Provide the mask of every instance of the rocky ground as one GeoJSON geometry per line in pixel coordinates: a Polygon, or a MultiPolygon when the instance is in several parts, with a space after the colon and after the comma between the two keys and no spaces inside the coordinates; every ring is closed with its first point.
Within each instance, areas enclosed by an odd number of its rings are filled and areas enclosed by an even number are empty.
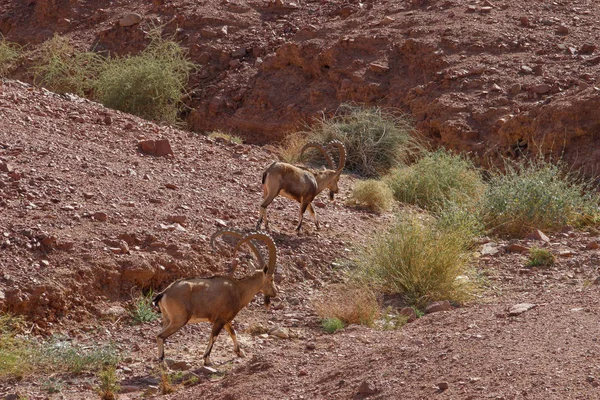
{"type": "MultiPolygon", "coordinates": [[[[160,289],[177,277],[231,272],[229,254],[210,251],[209,236],[221,226],[249,230],[254,226],[261,197],[260,173],[276,157],[272,146],[241,145],[151,123],[70,95],[61,96],[14,81],[2,81],[0,93],[0,310],[26,315],[32,333],[66,335],[87,346],[113,341],[125,356],[117,371],[123,388],[120,398],[246,398],[599,399],[600,365],[598,361],[598,232],[566,228],[554,236],[512,241],[482,240],[474,266],[483,286],[474,300],[460,308],[429,314],[394,332],[351,326],[331,336],[322,332],[311,299],[340,279],[340,270],[374,231],[393,221],[393,214],[373,214],[344,205],[356,176],[343,175],[338,200],[333,204],[322,198],[315,204],[324,227],[318,233],[308,218],[304,236],[294,235],[297,205],[280,198],[269,208],[279,259],[277,279],[281,294],[270,312],[254,301],[235,321],[247,358],[235,358],[229,337],[221,335],[213,351],[216,373],[202,369],[200,359],[210,331],[206,324],[186,327],[167,344],[167,356],[197,382],[164,396],[156,393],[159,377],[154,359],[159,322],[132,326],[127,309],[142,289],[160,289]],[[545,246],[558,258],[553,268],[526,268],[528,247],[545,246]],[[140,151],[139,141],[168,139],[172,154],[150,155],[140,151]]],[[[150,3],[123,1],[48,1],[9,1],[0,4],[0,32],[10,40],[36,45],[56,32],[72,37],[81,49],[95,48],[121,54],[139,51],[147,41],[147,30],[153,23],[165,24],[165,32],[176,34],[202,68],[193,78],[187,121],[193,130],[228,130],[256,143],[271,142],[309,118],[334,111],[341,102],[352,101],[395,107],[412,114],[422,134],[450,147],[471,152],[485,165],[486,159],[526,151],[546,139],[572,163],[597,172],[598,88],[598,6],[587,0],[521,3],[514,1],[301,1],[210,1],[156,0],[150,3]],[[131,25],[122,18],[137,12],[142,20],[131,25]]],[[[0,397],[89,399],[95,397],[96,376],[31,377],[0,383],[0,397]],[[49,393],[47,382],[51,377],[60,381],[60,393],[49,393]]],[[[18,69],[14,77],[31,82],[28,72],[18,69]]]]}
{"type": "MultiPolygon", "coordinates": [[[[125,356],[118,369],[124,399],[155,395],[159,377],[154,359],[159,322],[132,326],[127,309],[143,287],[159,290],[176,277],[230,272],[228,255],[210,252],[208,237],[223,225],[250,231],[254,225],[261,194],[259,180],[261,168],[276,156],[253,145],[239,145],[153,124],[73,96],[61,96],[17,82],[5,81],[0,92],[0,140],[1,248],[0,303],[2,309],[28,316],[33,333],[68,335],[82,345],[113,342],[125,356]],[[152,156],[139,151],[139,141],[167,139],[174,155],[152,156]]],[[[325,227],[318,233],[309,219],[304,236],[293,234],[297,205],[279,198],[270,209],[275,229],[272,233],[279,250],[277,281],[282,293],[270,312],[255,301],[238,316],[236,325],[248,357],[235,358],[229,338],[222,334],[212,354],[217,372],[203,370],[200,359],[209,333],[205,324],[186,327],[168,343],[167,354],[188,377],[197,376],[197,384],[178,389],[166,398],[396,398],[522,398],[591,399],[597,397],[600,366],[597,361],[598,299],[598,232],[578,232],[568,227],[556,236],[507,242],[483,240],[475,266],[483,286],[475,299],[461,308],[429,314],[395,332],[351,326],[333,336],[322,332],[311,299],[341,277],[338,270],[375,229],[384,227],[393,215],[377,215],[343,205],[355,177],[344,175],[338,202],[318,201],[318,212],[325,227]],[[547,247],[559,260],[553,268],[526,268],[526,250],[533,246],[547,247]],[[528,304],[521,310],[510,310],[517,304],[528,304]]],[[[44,381],[33,377],[19,382],[0,382],[0,393],[31,398],[92,398],[97,383],[93,375],[53,377],[61,383],[59,394],[50,394],[44,381]]]]}

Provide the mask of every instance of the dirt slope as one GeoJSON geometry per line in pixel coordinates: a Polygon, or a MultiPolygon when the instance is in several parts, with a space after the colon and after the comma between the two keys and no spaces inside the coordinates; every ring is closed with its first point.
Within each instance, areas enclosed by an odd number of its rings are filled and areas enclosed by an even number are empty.
{"type": "MultiPolygon", "coordinates": [[[[488,242],[478,261],[484,289],[473,302],[459,309],[427,315],[395,332],[352,326],[334,335],[323,334],[310,299],[339,278],[339,264],[356,252],[352,244],[359,244],[392,219],[392,215],[377,216],[342,205],[325,203],[318,209],[325,228],[317,233],[309,220],[306,236],[293,235],[297,206],[282,198],[271,207],[271,215],[278,217],[272,233],[279,247],[278,283],[282,293],[271,312],[262,308],[260,299],[241,312],[235,322],[248,357],[235,359],[229,338],[222,334],[212,354],[218,373],[204,373],[200,360],[209,333],[206,324],[186,327],[167,344],[167,355],[198,380],[196,384],[166,396],[156,394],[158,383],[155,355],[159,322],[131,327],[126,307],[142,287],[159,289],[176,277],[230,272],[229,257],[209,251],[208,236],[222,225],[251,230],[261,194],[258,178],[262,169],[275,156],[250,145],[236,145],[153,124],[71,96],[60,96],[16,82],[3,82],[0,93],[0,203],[1,209],[0,308],[29,316],[34,333],[67,335],[85,346],[112,341],[125,356],[117,370],[123,390],[120,399],[153,398],[301,398],[596,399],[600,369],[598,362],[598,232],[576,232],[568,228],[549,241],[488,242]],[[552,269],[525,269],[526,256],[519,246],[547,246],[559,259],[552,269]],[[175,155],[171,157],[146,156],[137,150],[138,140],[168,138],[175,155]],[[259,326],[282,329],[284,338],[255,333],[259,326]],[[511,306],[529,302],[534,307],[516,316],[509,312],[511,306]]],[[[61,382],[59,394],[48,393],[48,377],[0,383],[0,395],[23,395],[30,399],[58,398],[93,399],[97,380],[91,375],[53,377],[61,382]]],[[[343,176],[340,200],[347,198],[353,177],[343,176]]]]}

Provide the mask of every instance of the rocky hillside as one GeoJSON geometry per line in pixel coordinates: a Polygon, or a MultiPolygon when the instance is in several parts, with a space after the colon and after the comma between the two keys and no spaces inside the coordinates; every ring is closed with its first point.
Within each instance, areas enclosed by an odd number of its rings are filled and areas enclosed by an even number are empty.
{"type": "Polygon", "coordinates": [[[482,164],[533,149],[564,156],[570,162],[597,172],[599,159],[597,152],[600,56],[598,50],[600,10],[587,0],[540,2],[457,0],[353,1],[228,0],[220,1],[156,0],[152,2],[104,1],[42,1],[10,1],[0,6],[0,31],[7,39],[34,46],[56,33],[72,38],[82,48],[121,54],[135,53],[147,44],[149,28],[158,26],[189,49],[190,58],[201,66],[191,85],[187,121],[194,131],[221,129],[241,135],[254,144],[271,142],[317,117],[333,113],[342,102],[354,102],[389,107],[411,115],[422,133],[443,145],[473,154],[482,164]]]}

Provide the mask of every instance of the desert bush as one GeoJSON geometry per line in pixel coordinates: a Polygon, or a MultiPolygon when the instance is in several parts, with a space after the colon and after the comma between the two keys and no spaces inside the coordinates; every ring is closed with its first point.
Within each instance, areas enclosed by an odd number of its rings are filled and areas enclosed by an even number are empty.
{"type": "Polygon", "coordinates": [[[295,163],[300,161],[300,153],[302,148],[309,140],[308,136],[300,132],[291,132],[285,136],[280,145],[276,149],[280,159],[285,162],[290,163],[295,163]]]}
{"type": "Polygon", "coordinates": [[[130,313],[132,320],[134,324],[138,324],[152,321],[158,318],[158,314],[154,310],[151,303],[153,296],[153,292],[151,291],[145,295],[139,295],[133,302],[130,308],[130,313]]]}
{"type": "Polygon", "coordinates": [[[553,162],[540,157],[535,157],[515,163],[506,162],[504,172],[494,170],[484,197],[482,212],[482,219],[488,229],[495,234],[514,237],[521,237],[534,229],[552,231],[560,228],[567,224],[584,225],[597,221],[599,200],[597,190],[591,182],[568,170],[562,161],[553,162]]]}
{"type": "Polygon", "coordinates": [[[326,293],[319,296],[313,301],[317,314],[324,319],[339,319],[345,324],[361,324],[371,326],[378,314],[379,310],[379,306],[374,293],[369,288],[342,284],[330,286],[326,293]]]}
{"type": "Polygon", "coordinates": [[[21,378],[32,370],[31,359],[36,353],[37,347],[35,343],[20,335],[23,325],[23,319],[7,314],[0,314],[0,378],[12,377],[21,378]]]}
{"type": "Polygon", "coordinates": [[[357,260],[357,268],[352,275],[361,285],[369,287],[378,292],[390,294],[402,294],[407,304],[423,307],[432,301],[441,300],[449,300],[463,303],[469,296],[473,287],[469,279],[460,279],[467,274],[470,242],[465,239],[469,235],[450,230],[441,230],[437,228],[435,219],[425,219],[414,216],[402,217],[387,231],[378,235],[362,252],[357,260]]]}
{"type": "Polygon", "coordinates": [[[549,250],[537,247],[532,247],[529,251],[529,257],[526,266],[531,267],[540,266],[544,266],[548,267],[553,265],[555,261],[555,257],[549,250]]]}
{"type": "Polygon", "coordinates": [[[69,372],[77,374],[83,372],[95,372],[107,367],[116,366],[120,359],[120,356],[114,346],[109,344],[103,345],[83,346],[73,342],[67,338],[52,338],[51,340],[40,345],[39,355],[36,358],[36,365],[40,368],[60,372],[69,372]]]}
{"type": "Polygon", "coordinates": [[[407,162],[422,148],[415,135],[414,128],[407,116],[396,117],[377,107],[365,107],[353,105],[343,105],[339,109],[337,114],[331,118],[323,118],[316,124],[312,126],[307,134],[310,139],[325,143],[334,140],[339,140],[345,144],[347,152],[346,168],[369,177],[375,177],[386,173],[391,168],[407,162]]]}
{"type": "Polygon", "coordinates": [[[468,159],[462,156],[453,154],[448,151],[441,149],[437,151],[425,153],[419,160],[410,166],[397,168],[384,178],[392,190],[397,201],[413,204],[435,212],[442,210],[445,205],[449,203],[461,206],[474,205],[484,192],[485,186],[479,173],[468,159]]]}
{"type": "Polygon", "coordinates": [[[22,53],[22,47],[15,43],[8,42],[0,33],[0,77],[6,77],[14,69],[17,62],[22,53]]]}
{"type": "Polygon", "coordinates": [[[185,50],[173,41],[160,38],[158,34],[154,34],[148,47],[138,55],[109,59],[99,75],[95,85],[95,94],[98,100],[106,106],[112,108],[140,116],[147,119],[165,123],[175,123],[180,109],[183,105],[181,99],[184,94],[190,72],[194,69],[194,64],[188,60],[185,50]]]}
{"type": "Polygon", "coordinates": [[[321,323],[321,326],[324,331],[330,334],[332,334],[339,330],[344,328],[344,322],[342,321],[338,318],[324,318],[321,323]]]}
{"type": "Polygon", "coordinates": [[[117,399],[117,394],[120,389],[118,378],[116,374],[116,370],[114,366],[109,366],[102,369],[100,373],[98,374],[99,384],[97,391],[99,395],[102,400],[113,400],[117,399]]]}
{"type": "Polygon", "coordinates": [[[68,38],[55,34],[52,38],[43,43],[35,53],[36,64],[33,70],[35,83],[57,93],[73,93],[82,96],[88,94],[94,86],[96,78],[105,65],[105,58],[93,52],[77,52],[68,38]]]}
{"type": "Polygon", "coordinates": [[[379,212],[387,211],[391,209],[394,203],[393,193],[386,183],[380,180],[369,179],[371,180],[360,181],[356,182],[353,188],[349,201],[350,204],[365,207],[372,211],[379,212]]]}

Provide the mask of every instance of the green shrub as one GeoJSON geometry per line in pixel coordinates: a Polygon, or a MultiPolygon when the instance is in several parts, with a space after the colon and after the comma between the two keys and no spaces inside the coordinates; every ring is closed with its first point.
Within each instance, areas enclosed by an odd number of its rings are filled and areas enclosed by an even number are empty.
{"type": "Polygon", "coordinates": [[[359,181],[355,183],[350,197],[349,202],[358,206],[365,207],[372,211],[379,212],[387,211],[391,209],[394,203],[394,198],[391,190],[385,182],[378,180],[370,179],[372,180],[359,181]]]}
{"type": "Polygon", "coordinates": [[[324,319],[337,319],[346,324],[361,324],[371,326],[379,313],[379,305],[374,293],[366,286],[361,287],[352,285],[341,284],[328,287],[328,290],[313,301],[317,314],[324,319]]]}
{"type": "Polygon", "coordinates": [[[385,311],[381,313],[381,318],[377,322],[378,327],[383,330],[395,330],[399,329],[405,325],[408,321],[408,316],[400,314],[399,312],[391,307],[388,307],[385,311]]]}
{"type": "Polygon", "coordinates": [[[148,294],[139,296],[134,300],[132,305],[130,309],[130,314],[132,318],[133,323],[136,324],[150,322],[158,318],[159,316],[154,310],[151,303],[153,297],[153,293],[151,290],[148,294]]]}
{"type": "Polygon", "coordinates": [[[308,133],[310,140],[314,140],[324,143],[334,140],[339,140],[345,144],[347,152],[346,168],[366,176],[373,177],[385,174],[391,168],[405,163],[419,151],[421,147],[414,135],[414,128],[406,116],[396,117],[376,107],[372,108],[349,105],[343,105],[335,116],[331,118],[322,118],[308,133]]]}
{"type": "Polygon", "coordinates": [[[11,71],[15,68],[17,62],[22,53],[22,48],[18,44],[9,42],[0,34],[0,77],[7,77],[11,71]]]}
{"type": "Polygon", "coordinates": [[[553,265],[555,261],[554,256],[549,250],[537,247],[532,247],[529,252],[529,258],[526,266],[531,267],[540,266],[544,266],[548,267],[553,265]]]}
{"type": "Polygon", "coordinates": [[[54,338],[48,342],[42,344],[40,348],[40,353],[36,358],[36,364],[51,370],[65,371],[77,374],[83,372],[92,372],[99,371],[106,367],[116,366],[121,358],[113,345],[104,345],[100,346],[96,344],[88,347],[73,343],[68,339],[54,338]]]}
{"type": "Polygon", "coordinates": [[[567,170],[561,161],[555,163],[537,157],[517,163],[506,162],[505,172],[496,171],[492,176],[485,194],[482,209],[483,213],[482,217],[486,227],[496,234],[515,237],[521,237],[534,229],[552,231],[560,228],[567,224],[583,225],[597,221],[599,198],[597,192],[590,182],[567,170]]]}
{"type": "Polygon", "coordinates": [[[410,166],[395,169],[385,178],[394,193],[394,197],[399,201],[416,205],[420,207],[434,211],[440,211],[448,202],[463,206],[475,204],[484,192],[485,186],[479,173],[468,159],[442,149],[435,152],[428,152],[415,163],[410,166]]]}
{"type": "Polygon", "coordinates": [[[98,375],[99,383],[97,390],[99,395],[102,400],[113,400],[117,399],[117,393],[119,392],[120,388],[119,382],[116,374],[116,370],[114,366],[108,366],[101,371],[98,375]]]}
{"type": "Polygon", "coordinates": [[[167,123],[175,123],[182,104],[181,99],[184,94],[189,75],[194,67],[193,63],[189,61],[183,48],[173,41],[161,39],[155,34],[150,44],[142,53],[132,56],[110,59],[96,81],[96,96],[105,106],[140,116],[147,119],[167,123]]]}
{"type": "Polygon", "coordinates": [[[339,330],[344,328],[344,322],[337,318],[325,318],[324,320],[323,318],[321,325],[324,331],[330,334],[332,334],[339,330]]]}
{"type": "Polygon", "coordinates": [[[450,230],[441,230],[435,227],[436,222],[412,216],[399,220],[386,232],[377,236],[363,251],[357,261],[358,267],[354,274],[354,278],[363,285],[370,287],[379,292],[391,294],[401,294],[407,303],[419,307],[423,307],[432,301],[447,300],[461,302],[469,298],[472,288],[470,279],[460,279],[466,275],[470,244],[466,239],[468,235],[450,230]]]}
{"type": "Polygon", "coordinates": [[[35,83],[57,93],[73,93],[82,96],[88,94],[94,86],[95,80],[98,75],[103,68],[105,63],[105,59],[96,53],[90,52],[79,52],[75,50],[69,39],[55,34],[52,38],[42,44],[38,51],[36,65],[33,69],[35,83]]]}
{"type": "Polygon", "coordinates": [[[21,378],[32,370],[31,359],[37,352],[37,348],[36,343],[25,338],[19,335],[23,326],[23,319],[21,318],[6,314],[0,314],[0,378],[9,377],[21,378]]]}

